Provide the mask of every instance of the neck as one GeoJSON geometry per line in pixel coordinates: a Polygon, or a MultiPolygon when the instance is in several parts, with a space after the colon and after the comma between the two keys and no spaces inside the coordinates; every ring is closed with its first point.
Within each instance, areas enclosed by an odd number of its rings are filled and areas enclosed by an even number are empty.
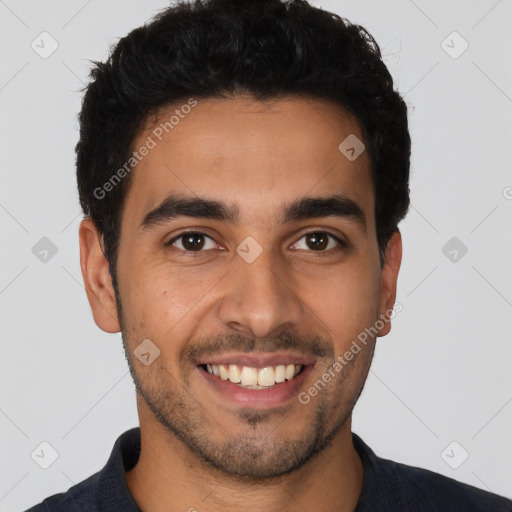
{"type": "Polygon", "coordinates": [[[141,452],[136,466],[126,474],[128,487],[139,507],[146,512],[199,512],[205,510],[209,512],[232,512],[247,509],[254,512],[310,510],[325,512],[335,509],[341,512],[354,512],[362,489],[363,477],[362,463],[352,443],[350,417],[327,447],[296,471],[262,483],[245,481],[226,474],[201,461],[184,446],[182,442],[158,424],[144,421],[141,415],[141,452]]]}

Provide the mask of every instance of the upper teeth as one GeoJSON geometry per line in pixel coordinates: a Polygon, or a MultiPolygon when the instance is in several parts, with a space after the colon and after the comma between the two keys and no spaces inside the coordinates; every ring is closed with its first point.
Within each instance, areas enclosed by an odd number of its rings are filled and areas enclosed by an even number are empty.
{"type": "Polygon", "coordinates": [[[302,365],[296,364],[282,365],[259,368],[244,366],[239,366],[235,364],[223,365],[213,365],[207,364],[206,367],[208,372],[224,380],[229,380],[233,383],[236,383],[245,386],[262,386],[267,387],[292,379],[300,372],[302,365]]]}

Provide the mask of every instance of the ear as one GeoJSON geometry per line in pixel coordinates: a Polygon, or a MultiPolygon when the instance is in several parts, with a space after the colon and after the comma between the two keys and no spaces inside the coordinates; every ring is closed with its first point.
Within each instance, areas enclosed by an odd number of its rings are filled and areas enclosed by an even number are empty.
{"type": "Polygon", "coordinates": [[[111,278],[108,267],[108,263],[104,255],[101,244],[101,237],[94,224],[91,218],[87,217],[81,221],[79,228],[80,260],[81,269],[87,295],[94,319],[99,328],[106,332],[113,333],[120,332],[121,328],[118,319],[115,296],[111,278]]]}
{"type": "Polygon", "coordinates": [[[397,282],[402,256],[402,244],[400,231],[396,230],[392,235],[388,242],[386,249],[385,260],[382,270],[382,280],[380,296],[380,318],[384,323],[384,327],[380,329],[378,335],[379,337],[387,335],[391,329],[391,324],[390,315],[395,304],[396,296],[397,282]]]}

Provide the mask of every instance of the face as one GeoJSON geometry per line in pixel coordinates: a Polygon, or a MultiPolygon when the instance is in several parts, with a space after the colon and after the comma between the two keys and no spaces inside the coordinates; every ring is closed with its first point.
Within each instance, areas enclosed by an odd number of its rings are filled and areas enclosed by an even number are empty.
{"type": "MultiPolygon", "coordinates": [[[[373,354],[375,338],[370,336],[350,360],[344,357],[360,334],[393,307],[400,256],[399,234],[391,239],[384,268],[380,266],[374,216],[375,200],[367,152],[352,160],[337,148],[351,134],[363,139],[358,124],[338,106],[326,101],[288,98],[264,104],[241,95],[232,100],[201,100],[161,141],[153,134],[161,119],[152,119],[133,146],[142,147],[151,136],[156,144],[135,168],[123,208],[117,270],[120,311],[116,311],[110,282],[106,278],[101,292],[97,283],[86,287],[97,324],[111,333],[121,328],[128,361],[141,400],[151,419],[186,447],[192,456],[229,474],[261,479],[281,475],[300,467],[350,424],[351,411],[363,387],[373,354]],[[134,352],[143,340],[146,363],[141,362],[134,352]]],[[[388,333],[389,322],[381,322],[378,337],[388,333]]]]}

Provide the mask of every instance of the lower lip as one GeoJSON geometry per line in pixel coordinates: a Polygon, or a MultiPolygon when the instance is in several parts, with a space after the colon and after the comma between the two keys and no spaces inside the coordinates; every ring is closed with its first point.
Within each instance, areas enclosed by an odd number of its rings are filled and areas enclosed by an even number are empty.
{"type": "Polygon", "coordinates": [[[314,365],[305,365],[300,374],[293,378],[282,383],[279,383],[268,389],[249,389],[243,388],[227,380],[223,380],[204,370],[201,366],[197,367],[198,371],[206,381],[211,386],[229,400],[241,406],[257,408],[268,408],[286,403],[289,400],[298,396],[299,389],[309,374],[314,365]]]}

